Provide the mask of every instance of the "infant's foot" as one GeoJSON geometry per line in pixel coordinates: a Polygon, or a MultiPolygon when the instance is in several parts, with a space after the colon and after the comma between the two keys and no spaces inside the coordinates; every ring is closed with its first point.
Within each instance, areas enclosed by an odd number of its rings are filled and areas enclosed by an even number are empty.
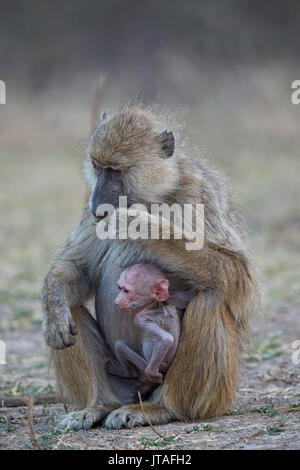
{"type": "Polygon", "coordinates": [[[153,383],[163,383],[163,374],[162,374],[157,370],[152,370],[147,367],[145,370],[145,372],[149,381],[153,383]]]}

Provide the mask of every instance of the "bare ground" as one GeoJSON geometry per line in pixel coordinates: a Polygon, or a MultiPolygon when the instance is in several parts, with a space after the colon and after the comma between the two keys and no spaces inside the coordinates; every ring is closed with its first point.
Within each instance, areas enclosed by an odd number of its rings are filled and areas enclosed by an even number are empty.
{"type": "MultiPolygon", "coordinates": [[[[154,426],[161,436],[157,436],[150,427],[136,428],[131,430],[109,431],[100,426],[88,431],[62,433],[55,428],[57,416],[65,411],[62,405],[34,406],[34,423],[36,435],[43,449],[206,449],[300,449],[300,396],[299,369],[292,364],[290,343],[294,337],[294,329],[299,313],[299,305],[286,305],[284,309],[280,308],[273,312],[269,324],[264,325],[269,336],[259,335],[259,345],[254,353],[250,351],[242,369],[237,400],[233,409],[225,416],[198,422],[184,423],[177,422],[162,426],[154,426]],[[284,334],[276,336],[281,329],[283,320],[285,324],[284,334]]],[[[51,391],[53,382],[47,371],[43,342],[40,331],[30,330],[23,333],[21,341],[16,332],[7,332],[3,336],[9,350],[13,351],[4,378],[4,388],[7,393],[13,394],[51,391]],[[40,354],[35,354],[38,349],[40,354]]],[[[1,408],[0,413],[0,449],[21,449],[32,448],[33,444],[26,433],[23,420],[27,420],[27,407],[1,408]]]]}

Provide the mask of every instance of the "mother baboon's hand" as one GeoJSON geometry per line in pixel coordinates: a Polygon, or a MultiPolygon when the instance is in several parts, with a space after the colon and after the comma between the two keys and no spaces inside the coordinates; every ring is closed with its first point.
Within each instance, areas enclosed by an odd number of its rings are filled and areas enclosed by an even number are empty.
{"type": "Polygon", "coordinates": [[[50,311],[44,309],[43,329],[45,340],[48,346],[54,349],[62,349],[74,345],[76,340],[75,336],[77,333],[77,329],[75,324],[72,318],[70,310],[66,307],[63,307],[62,309],[50,311]]]}

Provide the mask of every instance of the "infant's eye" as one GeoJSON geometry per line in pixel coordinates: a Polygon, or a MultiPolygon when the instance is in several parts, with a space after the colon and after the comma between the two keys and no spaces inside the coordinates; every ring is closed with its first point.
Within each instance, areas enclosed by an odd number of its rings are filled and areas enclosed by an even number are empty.
{"type": "Polygon", "coordinates": [[[128,293],[130,292],[126,289],[124,289],[125,294],[126,293],[128,293]]]}
{"type": "Polygon", "coordinates": [[[121,290],[121,288],[122,287],[118,286],[118,289],[121,290]]]}

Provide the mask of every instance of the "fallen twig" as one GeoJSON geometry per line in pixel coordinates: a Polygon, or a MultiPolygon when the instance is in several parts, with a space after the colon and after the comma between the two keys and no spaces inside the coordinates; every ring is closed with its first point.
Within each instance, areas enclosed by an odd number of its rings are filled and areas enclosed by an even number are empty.
{"type": "Polygon", "coordinates": [[[25,396],[24,395],[23,400],[27,405],[28,409],[28,419],[27,424],[23,418],[22,417],[22,422],[25,428],[25,430],[32,442],[39,450],[43,450],[43,449],[39,441],[36,436],[34,429],[33,414],[33,397],[31,396],[25,396]]]}
{"type": "Polygon", "coordinates": [[[144,406],[142,400],[140,391],[138,389],[138,394],[139,400],[141,407],[142,413],[147,422],[155,434],[156,434],[161,438],[165,437],[157,431],[152,424],[150,420],[146,414],[144,408],[144,406]]]}
{"type": "MultiPolygon", "coordinates": [[[[5,396],[0,396],[0,408],[3,407],[15,407],[24,406],[25,402],[24,401],[24,396],[15,396],[11,397],[5,396]]],[[[35,405],[44,404],[51,404],[60,403],[63,401],[57,395],[53,394],[44,394],[38,395],[38,394],[33,396],[34,403],[35,405]]]]}
{"type": "Polygon", "coordinates": [[[249,439],[257,437],[261,435],[267,434],[266,433],[266,431],[262,430],[257,432],[256,432],[248,436],[242,437],[236,440],[237,441],[232,441],[228,443],[223,446],[220,447],[220,449],[224,449],[229,446],[237,444],[241,442],[247,442],[248,440],[249,439]]]}

